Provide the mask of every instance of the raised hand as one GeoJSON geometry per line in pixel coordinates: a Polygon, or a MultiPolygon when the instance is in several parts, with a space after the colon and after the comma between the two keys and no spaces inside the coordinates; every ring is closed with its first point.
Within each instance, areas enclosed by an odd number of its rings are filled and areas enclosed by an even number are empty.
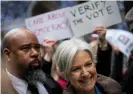
{"type": "Polygon", "coordinates": [[[53,39],[44,39],[44,41],[42,45],[43,45],[45,55],[44,53],[44,59],[48,61],[50,61],[52,58],[54,51],[55,45],[56,47],[57,40],[53,39]]]}

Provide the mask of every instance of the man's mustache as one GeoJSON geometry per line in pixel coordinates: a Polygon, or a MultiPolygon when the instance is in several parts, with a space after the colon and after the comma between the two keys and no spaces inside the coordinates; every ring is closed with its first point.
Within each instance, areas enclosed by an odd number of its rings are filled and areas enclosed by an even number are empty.
{"type": "Polygon", "coordinates": [[[32,60],[31,60],[30,64],[38,63],[41,64],[41,60],[39,59],[34,59],[32,60]]]}

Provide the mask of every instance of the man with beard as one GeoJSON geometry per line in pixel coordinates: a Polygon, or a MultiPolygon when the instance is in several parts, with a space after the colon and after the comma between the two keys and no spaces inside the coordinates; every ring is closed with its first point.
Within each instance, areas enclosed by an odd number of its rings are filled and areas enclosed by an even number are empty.
{"type": "Polygon", "coordinates": [[[45,75],[41,69],[40,46],[40,45],[35,35],[27,29],[25,28],[17,28],[10,31],[4,36],[3,43],[3,52],[5,57],[6,63],[6,71],[10,80],[11,80],[12,84],[16,91],[20,94],[56,94],[60,94],[62,93],[62,89],[60,87],[52,78],[52,77],[45,75]]]}

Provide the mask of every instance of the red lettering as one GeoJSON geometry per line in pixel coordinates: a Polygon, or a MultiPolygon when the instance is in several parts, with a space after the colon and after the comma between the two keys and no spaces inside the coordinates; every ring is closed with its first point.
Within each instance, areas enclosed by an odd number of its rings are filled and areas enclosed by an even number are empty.
{"type": "Polygon", "coordinates": [[[34,25],[43,23],[43,17],[39,17],[41,18],[38,18],[34,20],[33,19],[33,23],[34,25]]]}
{"type": "Polygon", "coordinates": [[[36,30],[33,30],[33,32],[37,37],[39,34],[40,33],[36,30]]]}
{"type": "Polygon", "coordinates": [[[61,24],[57,24],[57,28],[60,29],[61,28],[61,24]]]}
{"type": "Polygon", "coordinates": [[[44,31],[44,34],[46,32],[57,31],[55,30],[66,29],[68,27],[68,23],[66,22],[61,22],[63,23],[53,24],[51,25],[46,27],[40,28],[33,30],[34,32],[33,33],[37,36],[41,35],[44,31]]]}
{"type": "Polygon", "coordinates": [[[60,12],[62,13],[53,13],[48,15],[48,20],[52,20],[60,18],[64,16],[65,16],[65,12],[60,12]]]}
{"type": "Polygon", "coordinates": [[[62,22],[64,23],[61,23],[61,28],[64,29],[68,27],[68,24],[66,22],[62,22]]]}

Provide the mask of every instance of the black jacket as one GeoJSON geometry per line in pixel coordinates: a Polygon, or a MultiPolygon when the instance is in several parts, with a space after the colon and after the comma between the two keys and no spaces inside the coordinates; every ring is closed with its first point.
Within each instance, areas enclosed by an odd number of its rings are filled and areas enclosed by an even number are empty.
{"type": "Polygon", "coordinates": [[[49,62],[43,59],[42,60],[42,69],[45,74],[50,75],[51,73],[52,61],[49,62]]]}
{"type": "Polygon", "coordinates": [[[44,83],[43,84],[46,89],[47,90],[49,94],[62,94],[62,88],[60,86],[51,76],[47,75],[46,76],[46,82],[44,83]]]}
{"type": "Polygon", "coordinates": [[[46,89],[47,90],[49,94],[62,94],[62,88],[60,86],[50,75],[51,70],[52,62],[47,62],[46,60],[42,59],[42,69],[43,71],[46,75],[46,82],[44,83],[43,84],[46,89]]]}
{"type": "Polygon", "coordinates": [[[96,68],[98,73],[104,75],[105,76],[109,76],[111,71],[111,57],[112,49],[110,45],[108,43],[108,49],[104,50],[101,50],[101,49],[98,44],[97,58],[97,63],[96,68]]]}
{"type": "Polygon", "coordinates": [[[123,92],[126,92],[126,94],[133,94],[133,62],[131,65],[127,70],[123,78],[122,87],[123,92]]]}

